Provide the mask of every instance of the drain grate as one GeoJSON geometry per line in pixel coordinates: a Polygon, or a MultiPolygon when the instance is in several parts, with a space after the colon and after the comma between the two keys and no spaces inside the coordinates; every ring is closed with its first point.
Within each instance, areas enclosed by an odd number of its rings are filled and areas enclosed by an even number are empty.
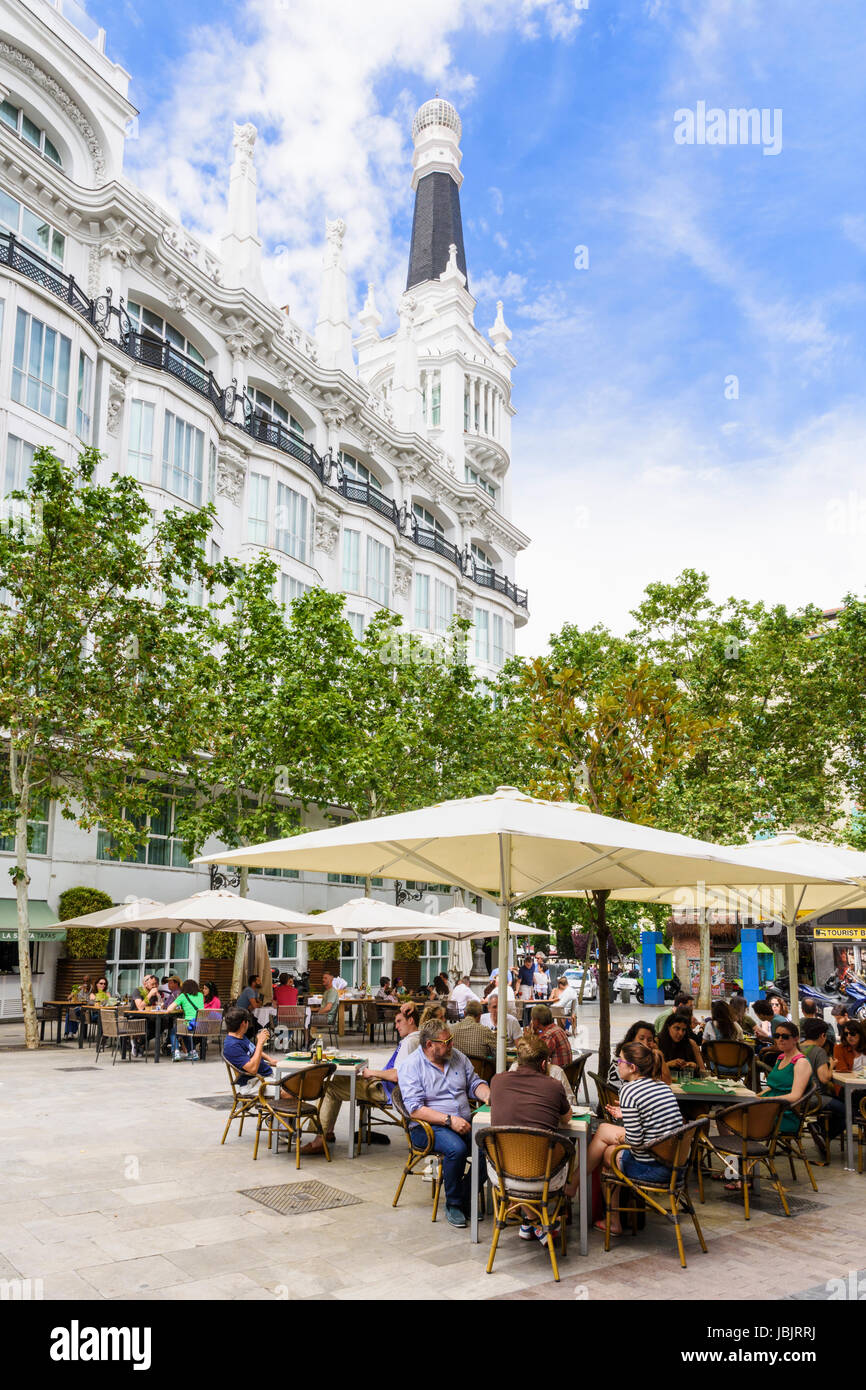
{"type": "MultiPolygon", "coordinates": [[[[782,1205],[777,1193],[770,1186],[765,1189],[762,1184],[762,1191],[756,1195],[750,1194],[750,1209],[784,1215],[782,1205]]],[[[792,1216],[809,1212],[826,1209],[826,1203],[798,1197],[786,1190],[786,1200],[792,1216]]],[[[732,1202],[741,1208],[743,1204],[742,1193],[733,1193],[725,1191],[725,1201],[732,1202]]]]}
{"type": "Polygon", "coordinates": [[[218,1095],[198,1098],[189,1098],[193,1103],[208,1107],[213,1109],[226,1111],[231,1109],[233,1104],[233,1100],[231,1096],[218,1095]]]}
{"type": "Polygon", "coordinates": [[[83,1066],[76,1066],[55,1068],[55,1070],[69,1073],[73,1073],[99,1071],[99,1067],[91,1065],[85,1065],[83,1066]]]}
{"type": "Polygon", "coordinates": [[[244,1190],[239,1193],[285,1215],[315,1212],[362,1203],[361,1198],[341,1191],[316,1180],[244,1190]]]}

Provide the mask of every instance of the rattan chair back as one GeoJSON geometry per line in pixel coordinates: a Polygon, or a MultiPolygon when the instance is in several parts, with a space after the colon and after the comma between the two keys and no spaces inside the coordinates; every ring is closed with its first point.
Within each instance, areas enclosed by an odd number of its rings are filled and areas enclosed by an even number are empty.
{"type": "Polygon", "coordinates": [[[219,1035],[222,1023],[222,1012],[218,1010],[200,1010],[196,1013],[194,1032],[196,1038],[219,1035]]]}
{"type": "Polygon", "coordinates": [[[480,1131],[479,1141],[496,1172],[502,1190],[507,1190],[509,1183],[549,1181],[572,1162],[575,1151],[575,1143],[572,1139],[549,1131],[527,1127],[491,1127],[480,1131]]]}
{"type": "Polygon", "coordinates": [[[713,1075],[721,1075],[734,1069],[743,1075],[749,1075],[753,1054],[752,1049],[744,1043],[734,1040],[723,1040],[719,1039],[704,1043],[703,1051],[708,1069],[713,1075]]]}
{"type": "Polygon", "coordinates": [[[323,1063],[308,1067],[284,1077],[282,1083],[284,1092],[302,1101],[317,1101],[321,1099],[326,1085],[337,1069],[334,1063],[323,1063]]]}
{"type": "Polygon", "coordinates": [[[588,1075],[595,1085],[598,1099],[599,1111],[603,1111],[607,1105],[619,1105],[619,1092],[607,1080],[603,1080],[598,1074],[590,1072],[588,1075]]]}
{"type": "Polygon", "coordinates": [[[681,1185],[688,1170],[695,1158],[701,1139],[708,1129],[709,1121],[707,1117],[703,1117],[682,1127],[663,1139],[647,1146],[660,1162],[668,1165],[673,1169],[669,1186],[673,1189],[681,1185]]]}
{"type": "Polygon", "coordinates": [[[772,1142],[776,1135],[783,1116],[787,1107],[784,1101],[758,1099],[734,1106],[723,1112],[717,1112],[716,1119],[720,1135],[734,1134],[745,1140],[768,1144],[772,1142]]]}

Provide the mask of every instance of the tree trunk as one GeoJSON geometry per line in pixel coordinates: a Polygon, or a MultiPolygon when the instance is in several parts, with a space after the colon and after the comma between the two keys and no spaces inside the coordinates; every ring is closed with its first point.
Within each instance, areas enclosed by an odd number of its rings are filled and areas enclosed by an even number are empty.
{"type": "MultiPolygon", "coordinates": [[[[243,987],[244,981],[244,972],[247,943],[247,937],[245,933],[241,933],[237,938],[232,975],[231,996],[232,1001],[236,1000],[243,987]]],[[[240,880],[239,891],[242,898],[246,897],[248,893],[248,868],[245,866],[240,869],[240,880]]]]}
{"type": "MultiPolygon", "coordinates": [[[[699,965],[699,995],[697,1003],[698,1008],[705,1010],[710,1010],[712,1002],[711,947],[710,926],[708,920],[708,913],[705,906],[698,910],[699,926],[700,960],[699,965]]],[[[684,989],[688,991],[688,984],[684,981],[684,989]]]]}
{"type": "Polygon", "coordinates": [[[609,937],[606,916],[606,905],[610,890],[593,890],[599,958],[598,976],[599,1026],[598,1074],[602,1079],[606,1078],[610,1062],[610,996],[608,962],[608,949],[609,937]]]}
{"type": "Polygon", "coordinates": [[[30,935],[28,889],[30,880],[27,872],[28,856],[28,826],[30,795],[29,768],[26,764],[23,773],[19,775],[17,752],[13,747],[10,753],[10,767],[12,791],[17,800],[18,810],[15,826],[15,852],[16,858],[14,876],[17,903],[18,949],[20,990],[25,1030],[25,1041],[27,1049],[39,1049],[38,1025],[33,989],[30,954],[30,935]]]}
{"type": "Polygon", "coordinates": [[[583,1003],[584,991],[588,973],[591,952],[593,940],[593,931],[588,932],[588,939],[584,962],[583,975],[581,981],[578,1001],[579,1005],[583,1003]]]}

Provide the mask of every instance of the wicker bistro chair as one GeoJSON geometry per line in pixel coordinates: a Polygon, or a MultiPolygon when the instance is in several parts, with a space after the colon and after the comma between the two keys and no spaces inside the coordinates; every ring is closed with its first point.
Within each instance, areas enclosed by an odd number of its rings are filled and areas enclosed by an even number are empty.
{"type": "Polygon", "coordinates": [[[196,1048],[201,1045],[201,1059],[206,1061],[207,1051],[207,1038],[212,1037],[219,1037],[222,1024],[222,1010],[205,1010],[197,1011],[193,1032],[187,1035],[193,1037],[196,1048]]]}
{"type": "Polygon", "coordinates": [[[729,1077],[736,1071],[737,1078],[748,1084],[751,1078],[754,1052],[747,1044],[729,1040],[714,1040],[703,1045],[703,1056],[710,1073],[715,1076],[729,1077]]]}
{"type": "Polygon", "coordinates": [[[386,1044],[386,1033],[388,1021],[383,1010],[378,1007],[375,1001],[365,1000],[364,1007],[365,1024],[370,1033],[370,1042],[375,1043],[376,1028],[380,1028],[382,1032],[382,1043],[386,1044]]]}
{"type": "Polygon", "coordinates": [[[314,1009],[311,1014],[310,1029],[310,1035],[314,1036],[321,1032],[326,1032],[330,1041],[335,1048],[339,1046],[338,1031],[338,1013],[339,1005],[335,1004],[326,1015],[317,1015],[314,1009]]]}
{"type": "Polygon", "coordinates": [[[321,1137],[327,1162],[332,1160],[320,1118],[320,1107],[326,1085],[337,1069],[334,1063],[324,1063],[314,1065],[284,1077],[279,1098],[271,1098],[267,1093],[268,1085],[274,1085],[270,1078],[265,1078],[259,1092],[259,1109],[253,1158],[257,1158],[260,1135],[263,1127],[268,1129],[268,1149],[270,1149],[275,1128],[278,1152],[280,1133],[285,1132],[289,1146],[294,1139],[296,1154],[296,1168],[300,1169],[300,1149],[302,1132],[313,1132],[321,1137]]]}
{"type": "Polygon", "coordinates": [[[409,1113],[406,1109],[398,1086],[395,1086],[392,1095],[392,1106],[399,1117],[405,1133],[409,1149],[409,1154],[403,1169],[393,1201],[391,1206],[396,1207],[400,1198],[406,1178],[418,1171],[419,1165],[429,1159],[433,1163],[435,1174],[432,1185],[433,1210],[432,1221],[436,1222],[443,1179],[442,1157],[434,1151],[435,1136],[433,1126],[426,1122],[410,1120],[409,1113]],[[413,1140],[411,1128],[416,1126],[424,1132],[424,1143],[420,1145],[413,1140]]]}
{"type": "Polygon", "coordinates": [[[592,1055],[592,1051],[584,1050],[574,1058],[570,1064],[563,1069],[570,1086],[577,1098],[579,1087],[583,1086],[585,1101],[589,1104],[589,1095],[586,1072],[587,1059],[592,1055]]]}
{"type": "MultiPolygon", "coordinates": [[[[610,1250],[612,1196],[620,1188],[620,1213],[631,1212],[634,1222],[647,1204],[674,1224],[681,1267],[687,1266],[679,1218],[680,1211],[684,1209],[691,1217],[702,1251],[707,1254],[707,1248],[688,1188],[688,1175],[695,1160],[708,1125],[705,1117],[685,1125],[666,1138],[648,1147],[658,1160],[671,1166],[671,1176],[668,1183],[652,1183],[630,1178],[617,1167],[603,1167],[601,1179],[605,1202],[605,1252],[610,1250]],[[621,1196],[629,1189],[635,1193],[634,1206],[621,1206],[621,1196]]],[[[616,1165],[616,1155],[629,1147],[621,1143],[612,1153],[612,1163],[616,1165]]]]}
{"type": "Polygon", "coordinates": [[[565,1188],[571,1176],[576,1148],[574,1139],[546,1130],[527,1127],[492,1127],[480,1131],[478,1141],[496,1175],[493,1186],[494,1230],[486,1272],[492,1271],[500,1234],[508,1224],[519,1224],[526,1219],[524,1211],[529,1211],[547,1237],[546,1243],[555,1281],[560,1279],[555,1248],[556,1224],[558,1220],[562,1257],[567,1253],[567,1223],[563,1209],[567,1202],[565,1188]]]}
{"type": "Polygon", "coordinates": [[[591,1072],[587,1074],[595,1084],[598,1100],[597,1113],[604,1122],[609,1120],[605,1107],[609,1105],[618,1105],[620,1099],[618,1091],[608,1081],[603,1079],[597,1074],[591,1072]]]}
{"type": "Polygon", "coordinates": [[[465,1054],[472,1065],[476,1073],[481,1080],[488,1083],[496,1073],[496,1064],[495,1060],[488,1057],[482,1057],[466,1053],[465,1054]]]}
{"type": "Polygon", "coordinates": [[[293,1046],[298,1047],[298,1035],[301,1034],[301,1045],[306,1040],[306,1007],[295,1005],[293,1006],[277,1006],[276,1029],[284,1029],[290,1035],[293,1046]]]}
{"type": "Polygon", "coordinates": [[[781,1120],[788,1107],[784,1101],[757,1098],[715,1113],[718,1136],[710,1141],[705,1135],[703,1143],[708,1152],[719,1157],[726,1169],[730,1169],[730,1160],[737,1158],[743,1194],[745,1219],[750,1220],[749,1197],[749,1180],[754,1170],[762,1165],[766,1168],[781,1201],[786,1216],[791,1216],[785,1193],[774,1162],[781,1120]]]}
{"type": "Polygon", "coordinates": [[[233,1104],[224,1129],[221,1144],[225,1144],[230,1127],[235,1120],[239,1120],[238,1138],[242,1135],[245,1118],[258,1118],[260,1109],[260,1078],[238,1070],[230,1063],[224,1059],[232,1094],[233,1104]]]}
{"type": "Polygon", "coordinates": [[[40,1042],[44,1042],[45,1029],[47,1023],[49,1026],[56,1025],[60,1011],[56,1006],[49,1005],[37,1006],[36,1013],[37,1021],[40,1026],[40,1042]]]}
{"type": "Polygon", "coordinates": [[[147,1057],[147,1026],[146,1019],[122,1015],[115,1009],[102,1009],[100,1019],[100,1035],[95,1056],[95,1061],[104,1049],[106,1040],[110,1041],[113,1059],[112,1065],[116,1064],[118,1048],[122,1058],[126,1053],[127,1043],[131,1054],[132,1041],[144,1041],[143,1055],[146,1063],[147,1057]]]}
{"type": "Polygon", "coordinates": [[[802,1147],[802,1140],[809,1124],[820,1111],[820,1094],[817,1086],[812,1084],[798,1102],[788,1104],[787,1111],[794,1114],[798,1120],[798,1129],[794,1132],[786,1133],[779,1130],[776,1142],[776,1152],[788,1157],[792,1180],[797,1182],[797,1176],[794,1160],[798,1159],[803,1162],[813,1190],[817,1192],[818,1188],[810,1164],[802,1147]]]}

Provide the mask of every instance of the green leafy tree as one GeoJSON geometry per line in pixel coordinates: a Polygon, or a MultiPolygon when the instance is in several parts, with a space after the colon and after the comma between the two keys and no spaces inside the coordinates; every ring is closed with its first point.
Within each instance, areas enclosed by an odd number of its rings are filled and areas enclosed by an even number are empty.
{"type": "Polygon", "coordinates": [[[105,486],[92,481],[99,454],[86,449],[73,467],[63,464],[49,448],[37,449],[26,489],[13,494],[0,534],[0,723],[5,732],[8,793],[1,830],[15,838],[15,858],[10,873],[16,886],[20,980],[27,1047],[39,1046],[30,968],[28,891],[29,823],[35,803],[48,797],[58,803],[62,815],[90,829],[98,823],[111,833],[121,852],[132,852],[140,834],[134,822],[153,808],[157,785],[144,774],[175,776],[201,740],[204,706],[197,674],[200,638],[206,627],[205,611],[188,601],[188,589],[194,579],[208,589],[217,575],[204,561],[203,545],[211,523],[212,511],[169,511],[155,524],[137,482],[116,476],[105,486]]]}

